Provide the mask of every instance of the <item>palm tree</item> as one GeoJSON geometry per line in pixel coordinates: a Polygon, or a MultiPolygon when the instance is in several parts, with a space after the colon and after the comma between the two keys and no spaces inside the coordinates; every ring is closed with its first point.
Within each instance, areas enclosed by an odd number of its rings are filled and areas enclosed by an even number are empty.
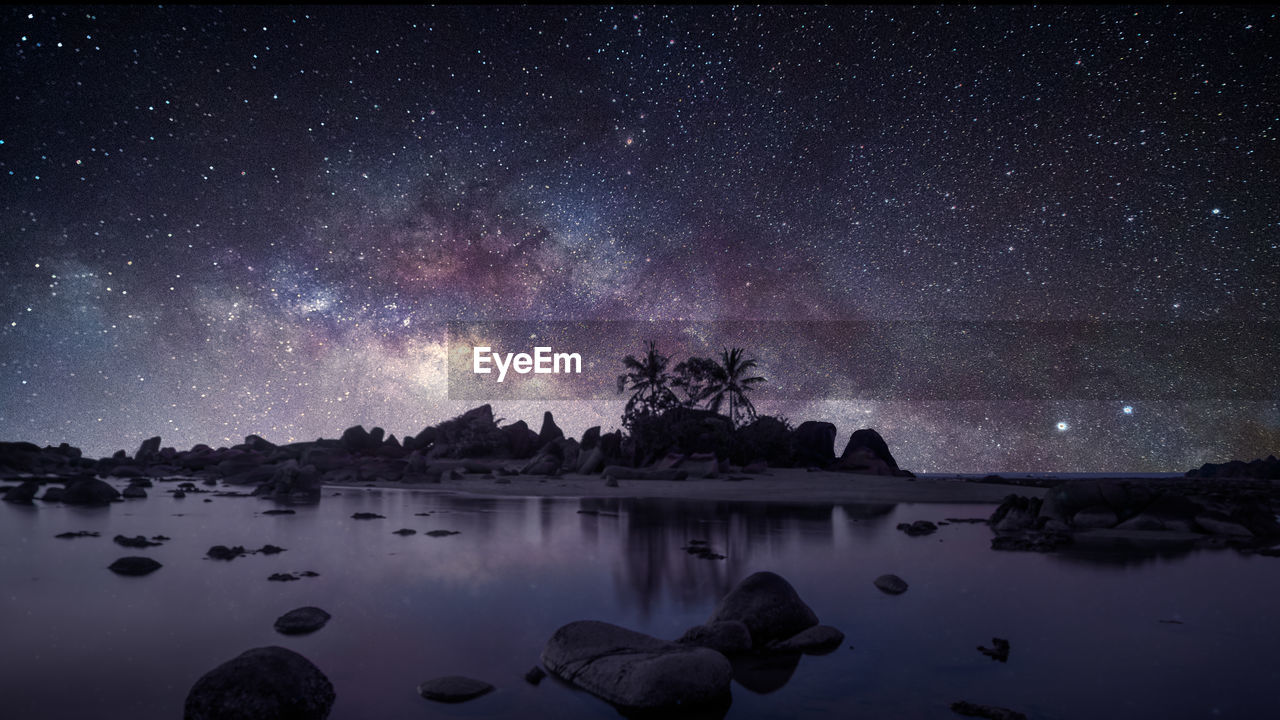
{"type": "Polygon", "coordinates": [[[656,351],[656,343],[650,339],[647,345],[647,352],[642,360],[630,354],[623,359],[623,364],[629,371],[617,377],[617,387],[619,394],[631,389],[632,394],[625,407],[623,418],[624,426],[630,428],[634,419],[641,415],[656,414],[680,404],[679,399],[670,388],[672,377],[665,371],[670,358],[656,351]]]}
{"type": "Polygon", "coordinates": [[[740,418],[751,419],[756,418],[756,410],[745,394],[760,383],[766,382],[764,377],[746,375],[757,366],[757,361],[744,359],[743,348],[723,349],[720,361],[715,367],[703,395],[708,401],[707,408],[717,413],[727,399],[729,408],[729,417],[736,428],[740,418]]]}

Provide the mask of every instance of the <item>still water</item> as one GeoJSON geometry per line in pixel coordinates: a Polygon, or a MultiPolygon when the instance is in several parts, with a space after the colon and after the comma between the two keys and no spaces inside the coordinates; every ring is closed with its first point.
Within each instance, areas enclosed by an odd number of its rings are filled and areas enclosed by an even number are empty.
{"type": "Polygon", "coordinates": [[[812,506],[784,504],[467,497],[413,491],[346,489],[292,515],[263,515],[271,503],[252,498],[172,499],[158,483],[149,497],[98,509],[0,504],[0,695],[5,719],[180,718],[186,692],[200,675],[247,649],[272,644],[295,649],[316,664],[336,687],[333,720],[451,717],[617,718],[611,706],[549,678],[535,688],[522,681],[556,627],[577,619],[604,620],[670,640],[707,619],[718,599],[749,573],[767,569],[785,576],[824,622],[845,631],[846,643],[834,653],[743,676],[735,683],[729,718],[955,718],[948,705],[959,699],[1020,710],[1033,718],[1280,718],[1279,559],[1210,551],[1120,556],[1104,553],[1048,555],[991,551],[986,525],[950,524],[931,536],[912,538],[894,529],[898,522],[987,516],[991,506],[938,505],[812,506]],[[415,687],[426,678],[464,674],[496,684],[497,692],[460,706],[440,705],[417,697],[415,687]],[[303,604],[323,607],[334,618],[313,635],[286,638],[271,628],[278,615],[303,604]],[[116,576],[105,567],[126,554],[153,556],[164,568],[142,578],[116,576]],[[269,543],[288,549],[277,555],[252,555],[227,562],[203,558],[217,544],[256,548],[269,543]],[[903,596],[884,596],[871,581],[891,571],[911,583],[903,596]],[[140,550],[118,547],[116,534],[171,537],[162,546],[140,550]],[[1010,639],[1009,662],[995,662],[975,650],[995,636],[1010,639]],[[681,549],[694,539],[706,540],[724,560],[699,559],[681,549]],[[267,582],[269,574],[308,570],[320,575],[294,582],[267,582]],[[101,537],[54,539],[59,532],[98,531],[101,537]],[[386,519],[353,520],[354,512],[376,512],[386,519]],[[458,531],[447,538],[425,536],[428,530],[458,531]]]}

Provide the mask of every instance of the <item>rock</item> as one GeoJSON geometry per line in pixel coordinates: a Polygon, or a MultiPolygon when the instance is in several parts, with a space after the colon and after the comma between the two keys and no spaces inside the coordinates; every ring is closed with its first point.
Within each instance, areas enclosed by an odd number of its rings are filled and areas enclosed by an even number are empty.
{"type": "Polygon", "coordinates": [[[556,425],[551,411],[545,411],[541,427],[538,434],[538,446],[544,446],[556,440],[564,438],[564,432],[556,425]]]}
{"type": "Polygon", "coordinates": [[[146,537],[141,535],[130,538],[122,535],[117,535],[112,539],[117,544],[125,547],[136,548],[142,548],[160,545],[162,543],[149,541],[146,537]]]}
{"type": "Polygon", "coordinates": [[[619,487],[618,481],[615,477],[611,476],[607,476],[604,483],[606,487],[615,488],[619,487]]]}
{"type": "Polygon", "coordinates": [[[524,676],[525,681],[530,684],[536,686],[546,677],[546,672],[539,666],[534,665],[524,676]]]}
{"type": "Polygon", "coordinates": [[[145,499],[147,495],[146,491],[140,486],[134,485],[130,485],[122,492],[122,496],[127,499],[145,499]]]}
{"type": "Polygon", "coordinates": [[[369,519],[385,519],[385,516],[376,513],[368,512],[358,512],[351,515],[352,519],[366,520],[369,519]]]}
{"type": "Polygon", "coordinates": [[[508,453],[512,458],[523,459],[532,457],[539,445],[537,433],[533,432],[524,421],[522,420],[500,428],[507,437],[508,453]]]}
{"type": "Polygon", "coordinates": [[[336,697],[332,684],[320,670],[303,656],[285,648],[272,646],[252,649],[206,673],[193,685],[185,701],[184,720],[325,720],[336,697]]]}
{"type": "Polygon", "coordinates": [[[55,536],[56,538],[67,539],[85,537],[97,537],[101,534],[97,532],[87,531],[76,531],[72,532],[68,532],[60,533],[55,536]]]}
{"type": "Polygon", "coordinates": [[[992,648],[981,646],[977,648],[982,654],[987,656],[1000,662],[1007,662],[1010,649],[1010,645],[1008,640],[996,637],[992,637],[992,648]]]}
{"type": "Polygon", "coordinates": [[[1243,525],[1233,521],[1222,513],[1211,511],[1206,511],[1194,516],[1194,522],[1207,533],[1215,535],[1246,538],[1254,536],[1253,532],[1243,525]]]}
{"type": "Polygon", "coordinates": [[[274,573],[268,577],[268,581],[275,581],[282,582],[295,581],[301,578],[291,573],[274,573]]]}
{"type": "Polygon", "coordinates": [[[817,625],[803,631],[787,639],[770,644],[769,649],[774,652],[802,652],[812,654],[822,654],[834,650],[843,642],[845,635],[839,630],[833,627],[824,625],[817,625]]]}
{"type": "Polygon", "coordinates": [[[136,556],[129,556],[118,559],[111,564],[108,569],[120,575],[133,576],[143,576],[149,574],[162,567],[159,562],[151,558],[136,556]]]}
{"type": "Polygon", "coordinates": [[[291,635],[307,634],[318,630],[325,626],[331,618],[330,614],[320,608],[311,606],[306,606],[292,610],[278,618],[274,624],[274,629],[282,634],[291,635]]]}
{"type": "Polygon", "coordinates": [[[69,484],[63,494],[62,502],[66,504],[79,505],[106,505],[120,498],[120,493],[113,487],[104,481],[96,479],[83,479],[69,484]]]}
{"type": "Polygon", "coordinates": [[[628,710],[656,711],[728,705],[732,668],[725,656],[710,649],[672,643],[607,623],[595,621],[577,621],[559,628],[549,640],[542,654],[542,662],[549,672],[615,705],[628,710]]]}
{"type": "Polygon", "coordinates": [[[1111,528],[1118,524],[1119,519],[1115,511],[1108,507],[1100,505],[1093,505],[1076,512],[1070,521],[1078,529],[1094,529],[1111,528]]]}
{"type": "Polygon", "coordinates": [[[826,467],[834,461],[834,444],[837,431],[835,425],[828,422],[806,421],[796,428],[792,436],[792,460],[795,465],[801,467],[817,466],[826,467]]]}
{"type": "Polygon", "coordinates": [[[873,584],[882,591],[888,594],[894,595],[898,595],[906,592],[909,586],[907,582],[898,576],[891,574],[887,574],[877,577],[873,584]]]}
{"type": "Polygon", "coordinates": [[[274,555],[285,551],[285,549],[280,547],[269,544],[266,544],[256,552],[267,555],[274,555]]]}
{"type": "Polygon", "coordinates": [[[155,436],[143,441],[134,455],[134,460],[140,462],[149,462],[158,457],[161,443],[161,437],[155,436]]]}
{"type": "Polygon", "coordinates": [[[433,530],[423,533],[427,536],[432,537],[444,537],[459,534],[460,531],[442,530],[433,530]]]}
{"type": "Polygon", "coordinates": [[[720,621],[692,627],[683,634],[676,642],[680,644],[709,648],[726,655],[747,652],[753,648],[750,632],[745,624],[739,621],[720,621]]]}
{"type": "MultiPolygon", "coordinates": [[[[835,464],[842,469],[852,469],[862,463],[867,463],[867,459],[877,460],[891,471],[899,470],[899,466],[890,451],[886,442],[876,430],[868,428],[858,430],[852,433],[839,461],[835,464]]],[[[876,474],[892,474],[891,473],[874,473],[876,474]]]]}
{"type": "Polygon", "coordinates": [[[340,441],[342,448],[352,455],[361,454],[370,454],[376,452],[382,444],[382,433],[381,428],[375,428],[376,435],[365,430],[361,424],[348,428],[343,432],[340,441]]]}
{"type": "Polygon", "coordinates": [[[416,535],[417,531],[416,530],[408,528],[403,528],[393,532],[393,534],[404,536],[416,535]]]}
{"type": "Polygon", "coordinates": [[[1071,533],[1044,531],[1025,531],[1018,533],[999,535],[991,539],[991,548],[995,550],[1050,552],[1072,544],[1073,540],[1071,533]]]}
{"type": "Polygon", "coordinates": [[[272,509],[261,512],[264,515],[291,515],[296,514],[296,511],[292,509],[272,509]]]}
{"type": "Polygon", "coordinates": [[[50,486],[45,489],[44,495],[40,499],[46,502],[61,502],[65,492],[65,487],[50,486]]]}
{"type": "Polygon", "coordinates": [[[580,443],[581,450],[588,451],[597,447],[601,441],[601,426],[597,425],[587,429],[584,433],[580,443]]]}
{"type": "Polygon", "coordinates": [[[993,706],[980,705],[964,701],[959,701],[951,704],[951,710],[956,713],[965,716],[985,718],[989,720],[1026,720],[1026,715],[1012,710],[993,706]]]}
{"type": "Polygon", "coordinates": [[[207,557],[217,560],[224,560],[229,561],[248,553],[243,546],[226,547],[228,546],[217,545],[210,548],[207,552],[207,557]]]}
{"type": "Polygon", "coordinates": [[[754,646],[758,648],[764,647],[775,641],[792,637],[800,632],[818,624],[818,618],[811,608],[802,601],[792,586],[783,577],[768,571],[756,573],[743,580],[721,600],[708,623],[733,620],[742,622],[748,629],[754,646]]]}
{"type": "Polygon", "coordinates": [[[425,681],[418,686],[418,692],[424,698],[440,702],[455,703],[467,701],[483,695],[494,690],[494,686],[483,681],[461,676],[444,676],[425,681]]]}
{"type": "Polygon", "coordinates": [[[899,523],[895,528],[901,531],[912,537],[928,535],[937,531],[938,527],[935,523],[924,520],[920,520],[910,523],[899,523]]]}
{"type": "Polygon", "coordinates": [[[1037,519],[1043,502],[1038,498],[1031,498],[1011,494],[1006,497],[989,518],[989,524],[997,532],[1003,533],[1039,529],[1039,523],[1037,519]]]}
{"type": "Polygon", "coordinates": [[[30,505],[34,504],[33,500],[39,488],[39,483],[35,481],[25,481],[19,486],[9,488],[4,494],[3,501],[15,504],[30,505]]]}
{"type": "Polygon", "coordinates": [[[605,458],[602,448],[597,445],[588,450],[584,449],[580,454],[577,472],[581,474],[593,474],[602,470],[604,466],[605,458]]]}
{"type": "Polygon", "coordinates": [[[714,453],[696,453],[688,456],[679,464],[679,469],[687,473],[689,478],[715,478],[719,471],[719,464],[714,453]]]}

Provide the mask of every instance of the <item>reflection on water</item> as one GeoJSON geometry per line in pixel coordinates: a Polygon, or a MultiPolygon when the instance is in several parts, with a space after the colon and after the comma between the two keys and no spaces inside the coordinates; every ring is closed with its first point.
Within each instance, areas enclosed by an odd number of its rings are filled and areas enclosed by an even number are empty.
{"type": "Polygon", "coordinates": [[[331,678],[338,694],[333,720],[372,717],[615,718],[612,707],[550,679],[535,688],[521,680],[556,627],[577,619],[598,619],[669,639],[706,620],[720,598],[749,573],[769,569],[785,576],[822,620],[846,632],[846,645],[827,655],[737,661],[731,718],[836,717],[953,717],[947,706],[957,699],[1011,707],[1038,718],[1270,717],[1280,671],[1272,660],[1280,635],[1271,606],[1280,589],[1280,559],[1171,548],[1122,555],[1085,548],[1057,555],[991,552],[985,525],[944,524],[935,535],[913,538],[895,530],[896,523],[989,515],[991,506],[847,505],[467,497],[407,491],[346,490],[289,515],[262,515],[271,504],[251,498],[175,499],[163,494],[106,508],[0,506],[0,602],[5,646],[0,661],[5,718],[178,717],[187,689],[202,673],[248,648],[277,643],[303,653],[331,678]],[[492,682],[499,691],[463,706],[440,706],[418,698],[413,688],[426,677],[465,674],[492,682]],[[301,605],[318,605],[334,618],[313,636],[284,637],[271,630],[276,616],[301,605]],[[156,558],[165,567],[145,578],[121,578],[104,569],[113,559],[136,553],[156,558]],[[288,549],[277,556],[252,555],[229,562],[204,559],[210,545],[261,546],[268,543],[288,549]],[[873,578],[892,571],[911,583],[908,593],[892,598],[873,588],[873,578]],[[1010,661],[995,664],[975,650],[995,636],[1011,639],[1010,661]],[[137,551],[114,545],[114,534],[172,537],[160,546],[137,551]],[[320,576],[289,583],[267,582],[271,573],[315,570],[320,576]],[[724,559],[706,559],[684,549],[699,539],[724,559]],[[59,532],[98,531],[101,537],[54,539],[59,532]],[[376,512],[386,519],[355,520],[356,512],[376,512]],[[446,537],[427,536],[432,529],[458,532],[446,537]]]}

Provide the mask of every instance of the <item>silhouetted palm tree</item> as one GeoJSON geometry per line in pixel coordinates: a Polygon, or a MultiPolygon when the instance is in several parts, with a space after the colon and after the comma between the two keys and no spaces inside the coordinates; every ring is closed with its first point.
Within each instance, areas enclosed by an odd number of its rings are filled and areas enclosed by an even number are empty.
{"type": "Polygon", "coordinates": [[[756,410],[745,394],[759,384],[765,382],[765,378],[757,376],[747,376],[756,366],[756,361],[745,359],[742,347],[723,350],[719,363],[715,368],[703,394],[708,403],[707,408],[717,413],[727,400],[729,408],[728,415],[735,427],[739,424],[740,417],[751,419],[756,418],[756,410]]]}
{"type": "Polygon", "coordinates": [[[643,359],[638,359],[632,355],[626,356],[622,362],[629,371],[617,377],[617,386],[619,394],[631,389],[632,394],[625,407],[623,418],[624,426],[630,427],[635,416],[661,413],[667,409],[678,406],[681,402],[670,388],[672,377],[665,371],[670,358],[656,351],[656,343],[650,339],[647,345],[647,351],[643,359]]]}

